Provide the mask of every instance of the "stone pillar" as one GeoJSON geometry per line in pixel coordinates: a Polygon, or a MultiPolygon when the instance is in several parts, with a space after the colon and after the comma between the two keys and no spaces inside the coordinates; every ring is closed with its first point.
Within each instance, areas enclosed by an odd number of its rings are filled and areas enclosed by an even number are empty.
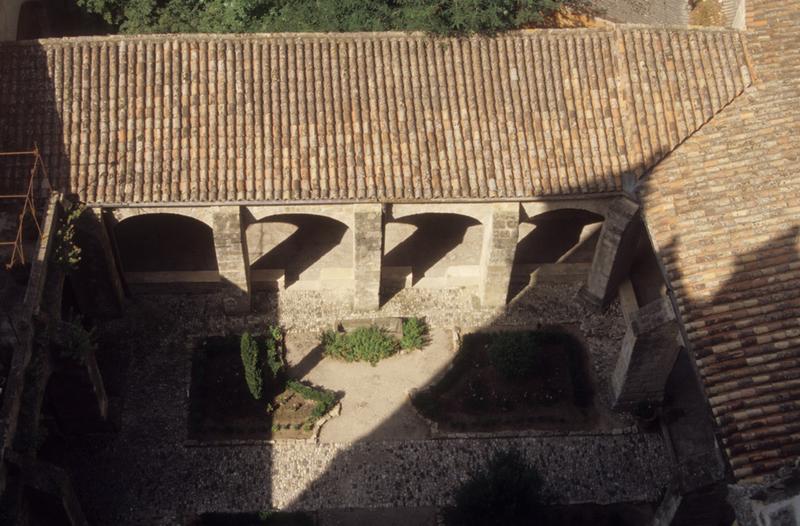
{"type": "Polygon", "coordinates": [[[223,289],[223,304],[226,313],[236,314],[249,312],[251,296],[250,281],[250,267],[244,237],[244,231],[241,218],[241,211],[239,206],[221,206],[213,209],[211,217],[216,255],[223,289]]]}
{"type": "Polygon", "coordinates": [[[665,385],[679,352],[678,336],[679,332],[678,322],[672,305],[668,298],[662,298],[648,304],[629,315],[629,321],[612,379],[615,408],[631,409],[641,402],[661,403],[665,385]]]}
{"type": "Polygon", "coordinates": [[[354,238],[354,276],[355,280],[354,301],[354,309],[359,310],[378,310],[380,306],[380,300],[379,296],[381,275],[381,265],[383,245],[383,213],[382,204],[354,204],[353,232],[354,238]]]}
{"type": "Polygon", "coordinates": [[[601,309],[605,308],[614,297],[620,284],[630,269],[635,253],[640,230],[639,205],[627,197],[620,197],[610,205],[600,233],[587,282],[581,293],[584,299],[594,306],[601,309]]]}
{"type": "Polygon", "coordinates": [[[491,212],[488,219],[484,225],[483,243],[481,256],[479,294],[482,306],[487,307],[500,307],[506,304],[510,280],[518,238],[520,210],[519,203],[497,203],[491,205],[491,212]]]}

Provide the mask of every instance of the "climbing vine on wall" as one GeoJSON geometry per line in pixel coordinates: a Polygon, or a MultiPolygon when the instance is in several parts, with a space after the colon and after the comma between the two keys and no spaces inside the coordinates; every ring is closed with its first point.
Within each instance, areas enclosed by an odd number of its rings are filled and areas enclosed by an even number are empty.
{"type": "Polygon", "coordinates": [[[75,243],[76,225],[78,220],[86,209],[85,205],[78,203],[71,205],[67,210],[59,228],[56,232],[54,240],[53,255],[54,260],[66,273],[76,269],[81,260],[81,248],[75,243]]]}

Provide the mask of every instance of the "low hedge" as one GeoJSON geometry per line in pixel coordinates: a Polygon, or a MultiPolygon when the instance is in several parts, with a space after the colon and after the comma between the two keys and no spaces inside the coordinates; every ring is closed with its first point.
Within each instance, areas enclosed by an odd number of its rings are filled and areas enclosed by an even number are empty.
{"type": "Polygon", "coordinates": [[[330,391],[306,385],[296,380],[289,380],[287,383],[287,388],[297,393],[306,399],[317,402],[312,414],[314,420],[326,415],[336,402],[336,394],[330,391]]]}
{"type": "Polygon", "coordinates": [[[350,362],[359,361],[366,361],[374,366],[380,360],[396,354],[400,349],[400,343],[381,329],[374,327],[362,327],[346,333],[329,330],[324,332],[322,336],[322,344],[324,348],[324,355],[350,362]]]}

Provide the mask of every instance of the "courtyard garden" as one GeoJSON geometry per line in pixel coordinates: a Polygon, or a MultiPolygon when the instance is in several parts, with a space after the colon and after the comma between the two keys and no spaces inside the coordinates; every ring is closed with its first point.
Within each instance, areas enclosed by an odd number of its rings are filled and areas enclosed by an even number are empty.
{"type": "Polygon", "coordinates": [[[439,424],[440,428],[451,431],[493,431],[535,429],[569,430],[591,427],[595,416],[593,400],[594,395],[585,352],[579,340],[568,332],[558,328],[538,331],[518,331],[468,334],[463,337],[462,346],[448,372],[436,383],[427,389],[416,393],[412,400],[416,408],[429,419],[439,424]]]}
{"type": "MultiPolygon", "coordinates": [[[[311,437],[317,422],[328,413],[351,386],[338,386],[337,392],[319,387],[298,370],[291,371],[286,359],[285,336],[279,327],[269,327],[265,333],[206,337],[193,352],[189,410],[189,439],[201,440],[304,439],[311,437]]],[[[353,362],[364,362],[374,367],[381,361],[402,352],[424,347],[429,341],[428,328],[423,320],[416,318],[393,318],[381,321],[367,320],[337,324],[336,330],[323,331],[317,348],[311,350],[346,368],[351,368],[353,362]]]]}
{"type": "Polygon", "coordinates": [[[283,332],[278,327],[270,327],[264,335],[255,336],[246,332],[240,336],[211,337],[204,340],[193,356],[189,428],[190,438],[215,440],[224,439],[309,438],[316,422],[328,413],[337,401],[337,395],[333,392],[292,379],[287,375],[283,332]]]}

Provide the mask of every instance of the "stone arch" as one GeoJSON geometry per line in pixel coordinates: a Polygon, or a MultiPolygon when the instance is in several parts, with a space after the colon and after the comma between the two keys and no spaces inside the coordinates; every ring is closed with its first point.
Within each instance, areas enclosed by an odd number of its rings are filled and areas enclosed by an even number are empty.
{"type": "Polygon", "coordinates": [[[269,288],[290,286],[309,289],[352,288],[354,279],[353,262],[354,253],[352,229],[346,223],[327,214],[309,213],[298,213],[294,210],[283,210],[279,213],[260,215],[259,219],[250,223],[245,231],[253,282],[260,286],[269,288]]]}
{"type": "Polygon", "coordinates": [[[481,252],[483,241],[483,224],[472,215],[440,211],[437,207],[428,212],[421,211],[390,218],[384,225],[384,249],[382,263],[382,289],[386,300],[404,288],[412,286],[427,288],[450,288],[477,285],[480,275],[481,252]]]}
{"type": "Polygon", "coordinates": [[[250,224],[262,221],[274,216],[301,215],[322,217],[337,221],[345,225],[349,228],[353,228],[353,212],[352,205],[318,205],[313,206],[307,205],[274,205],[270,206],[248,206],[246,208],[250,216],[250,224]]]}
{"type": "Polygon", "coordinates": [[[434,204],[394,204],[389,207],[389,212],[388,216],[390,221],[400,221],[406,218],[423,214],[437,214],[456,215],[469,217],[482,224],[486,224],[490,218],[492,210],[490,205],[483,203],[438,203],[434,204]]]}
{"type": "Polygon", "coordinates": [[[513,298],[532,281],[540,282],[546,280],[562,281],[581,280],[588,274],[604,217],[596,212],[581,208],[558,207],[530,217],[524,217],[520,223],[518,240],[513,263],[509,297],[513,298]]]}
{"type": "Polygon", "coordinates": [[[131,218],[146,215],[159,214],[166,215],[164,214],[181,216],[196,220],[206,225],[213,231],[214,227],[210,211],[202,208],[188,207],[133,207],[129,208],[119,208],[111,210],[111,214],[117,223],[131,218]]]}
{"type": "Polygon", "coordinates": [[[168,209],[155,212],[122,214],[114,213],[117,222],[113,228],[121,268],[129,284],[157,282],[158,283],[181,282],[219,282],[219,270],[214,242],[214,233],[209,221],[185,212],[168,209]]]}
{"type": "Polygon", "coordinates": [[[580,210],[598,215],[605,219],[608,213],[608,208],[615,198],[599,198],[595,199],[567,199],[544,201],[533,201],[521,203],[523,211],[523,220],[529,220],[544,213],[560,210],[580,210]]]}

